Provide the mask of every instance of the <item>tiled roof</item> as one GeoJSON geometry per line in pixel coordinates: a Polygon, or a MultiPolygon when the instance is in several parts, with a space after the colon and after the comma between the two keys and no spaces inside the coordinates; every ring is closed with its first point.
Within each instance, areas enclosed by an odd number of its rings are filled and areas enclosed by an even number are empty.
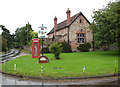
{"type": "MultiPolygon", "coordinates": [[[[57,28],[56,31],[58,31],[65,28],[70,26],[79,16],[80,15],[81,15],[85,18],[88,23],[90,23],[82,13],[82,12],[76,14],[70,18],[70,22],[71,23],[67,24],[67,20],[62,21],[61,23],[57,24],[57,28]]],[[[47,34],[48,35],[54,32],[54,28],[47,34]]]]}

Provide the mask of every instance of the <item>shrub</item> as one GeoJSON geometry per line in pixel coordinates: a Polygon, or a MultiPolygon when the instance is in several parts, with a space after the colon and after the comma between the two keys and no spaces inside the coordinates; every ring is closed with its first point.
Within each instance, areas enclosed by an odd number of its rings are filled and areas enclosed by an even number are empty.
{"type": "Polygon", "coordinates": [[[84,44],[80,44],[77,48],[79,51],[84,52],[88,52],[91,47],[91,44],[90,43],[86,43],[84,44]]]}
{"type": "Polygon", "coordinates": [[[60,56],[59,58],[61,51],[62,53],[62,49],[61,45],[63,44],[59,44],[56,42],[52,44],[51,44],[49,48],[50,52],[52,52],[54,55],[56,59],[60,59],[60,56]]]}
{"type": "Polygon", "coordinates": [[[69,53],[72,52],[70,44],[64,41],[65,42],[60,43],[62,44],[63,51],[61,52],[65,53],[69,53]]]}
{"type": "MultiPolygon", "coordinates": [[[[44,47],[43,49],[43,53],[50,53],[49,48],[50,47],[44,47]]],[[[42,50],[41,49],[41,51],[42,51],[42,50]]]]}

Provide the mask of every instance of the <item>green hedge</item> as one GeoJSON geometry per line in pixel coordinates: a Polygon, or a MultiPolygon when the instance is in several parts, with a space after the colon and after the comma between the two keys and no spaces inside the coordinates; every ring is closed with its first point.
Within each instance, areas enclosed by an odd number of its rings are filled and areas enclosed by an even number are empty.
{"type": "MultiPolygon", "coordinates": [[[[49,51],[49,47],[45,47],[44,49],[43,47],[43,52],[46,53],[52,53],[49,51]]],[[[42,51],[42,50],[41,49],[41,51],[42,51]]]]}
{"type": "Polygon", "coordinates": [[[61,42],[63,50],[61,51],[64,53],[68,53],[72,52],[70,44],[64,41],[65,42],[61,42]]]}
{"type": "Polygon", "coordinates": [[[79,51],[84,52],[88,52],[91,47],[91,44],[89,43],[83,43],[85,44],[80,44],[77,48],[79,51]]]}

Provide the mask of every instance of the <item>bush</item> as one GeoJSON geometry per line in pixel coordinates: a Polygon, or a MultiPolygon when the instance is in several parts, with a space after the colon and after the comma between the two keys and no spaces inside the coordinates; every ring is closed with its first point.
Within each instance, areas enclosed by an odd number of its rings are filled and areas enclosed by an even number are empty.
{"type": "Polygon", "coordinates": [[[63,51],[61,52],[65,53],[69,53],[72,52],[70,44],[64,41],[65,42],[60,43],[62,44],[63,51]]]}
{"type": "MultiPolygon", "coordinates": [[[[50,47],[47,47],[43,48],[43,53],[50,53],[49,48],[50,47]]],[[[41,51],[42,51],[42,50],[41,49],[41,51]]]]}
{"type": "Polygon", "coordinates": [[[77,48],[79,51],[84,52],[88,52],[91,47],[91,44],[90,43],[86,43],[84,44],[80,44],[77,48]]]}
{"type": "Polygon", "coordinates": [[[51,44],[49,48],[50,52],[52,52],[54,55],[56,59],[60,59],[60,56],[59,58],[61,51],[62,53],[62,49],[61,45],[63,44],[58,44],[57,42],[52,44],[51,44]]]}

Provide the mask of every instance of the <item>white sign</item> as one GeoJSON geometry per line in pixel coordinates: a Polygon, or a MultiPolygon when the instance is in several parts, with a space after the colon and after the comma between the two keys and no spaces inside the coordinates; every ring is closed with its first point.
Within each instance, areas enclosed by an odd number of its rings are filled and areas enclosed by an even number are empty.
{"type": "Polygon", "coordinates": [[[40,59],[41,61],[45,61],[47,59],[45,57],[41,57],[40,59]]]}
{"type": "Polygon", "coordinates": [[[46,27],[42,24],[39,28],[38,26],[39,31],[38,29],[38,38],[45,38],[46,36],[47,31],[47,27],[46,27]]]}

